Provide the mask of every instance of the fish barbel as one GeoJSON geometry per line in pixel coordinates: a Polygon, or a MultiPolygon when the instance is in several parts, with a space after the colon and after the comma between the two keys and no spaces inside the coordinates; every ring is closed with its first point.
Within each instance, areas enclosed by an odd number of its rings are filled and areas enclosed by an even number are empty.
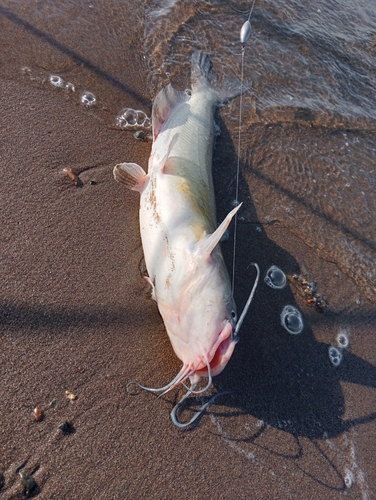
{"type": "Polygon", "coordinates": [[[190,379],[192,392],[200,377],[208,377],[208,388],[211,383],[211,377],[220,373],[224,368],[232,355],[237,339],[234,334],[237,316],[229,277],[219,245],[220,240],[240,206],[236,206],[217,228],[212,172],[212,156],[215,133],[214,115],[217,107],[228,97],[210,84],[211,62],[207,55],[199,51],[193,53],[191,71],[191,93],[175,90],[169,83],[155,98],[152,112],[153,144],[147,172],[136,163],[121,163],[114,167],[114,178],[140,193],[140,227],[143,249],[153,298],[157,303],[174,351],[183,364],[182,369],[168,385],[159,389],[147,389],[157,392],[166,391],[190,379]]]}

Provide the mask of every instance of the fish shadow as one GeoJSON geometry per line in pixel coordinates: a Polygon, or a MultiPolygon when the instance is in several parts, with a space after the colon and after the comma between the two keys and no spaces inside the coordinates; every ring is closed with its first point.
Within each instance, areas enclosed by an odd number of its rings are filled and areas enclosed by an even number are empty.
{"type": "MultiPolygon", "coordinates": [[[[239,198],[243,203],[237,223],[235,298],[239,313],[244,307],[257,273],[251,263],[256,261],[261,271],[260,280],[251,307],[240,331],[240,340],[229,363],[223,373],[214,379],[214,384],[218,392],[235,391],[233,396],[224,397],[219,402],[233,408],[230,415],[249,414],[267,425],[289,432],[295,437],[306,437],[312,440],[335,437],[355,426],[376,419],[376,412],[364,417],[344,421],[345,401],[340,382],[345,381],[376,388],[376,367],[345,350],[341,364],[336,368],[330,361],[328,351],[329,345],[316,340],[303,309],[301,311],[305,328],[300,335],[292,335],[282,326],[280,315],[285,304],[299,308],[288,283],[284,289],[273,289],[266,284],[263,278],[271,265],[276,265],[288,275],[299,273],[299,266],[294,257],[267,237],[263,224],[257,218],[257,213],[246,181],[242,173],[248,166],[240,161],[239,198]],[[242,220],[242,213],[246,213],[246,220],[242,220]]],[[[231,208],[235,195],[236,155],[230,134],[220,118],[221,135],[216,145],[213,164],[213,174],[216,194],[218,221],[222,220],[231,208]]],[[[221,246],[231,276],[233,248],[232,237],[221,246]]],[[[330,320],[331,311],[327,311],[323,314],[330,320]]],[[[255,435],[250,435],[249,440],[255,439],[255,435]]]]}

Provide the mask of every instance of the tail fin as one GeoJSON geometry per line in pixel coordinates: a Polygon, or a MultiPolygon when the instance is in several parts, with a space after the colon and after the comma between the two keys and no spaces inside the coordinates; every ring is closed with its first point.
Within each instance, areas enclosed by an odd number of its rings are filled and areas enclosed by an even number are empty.
{"type": "Polygon", "coordinates": [[[209,84],[208,80],[215,76],[212,70],[212,63],[208,55],[200,51],[196,51],[192,53],[191,64],[191,83],[193,91],[194,89],[200,86],[209,84]]]}
{"type": "MultiPolygon", "coordinates": [[[[241,95],[241,84],[239,80],[227,78],[222,84],[221,87],[213,86],[210,81],[216,80],[217,77],[212,69],[212,63],[208,55],[199,50],[192,53],[191,62],[191,84],[193,92],[202,86],[211,86],[217,95],[219,104],[223,104],[241,95]]],[[[243,89],[243,92],[250,90],[248,89],[243,89]]]]}

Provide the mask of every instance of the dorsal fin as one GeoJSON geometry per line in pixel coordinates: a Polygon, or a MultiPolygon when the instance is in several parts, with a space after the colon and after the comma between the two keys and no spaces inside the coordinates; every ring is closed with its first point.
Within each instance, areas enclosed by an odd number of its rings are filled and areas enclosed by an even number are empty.
{"type": "Polygon", "coordinates": [[[161,90],[157,95],[153,102],[152,115],[153,141],[156,139],[164,122],[166,121],[172,110],[177,105],[187,101],[190,98],[186,92],[179,91],[173,88],[171,84],[169,84],[161,90]]]}
{"type": "Polygon", "coordinates": [[[202,251],[205,256],[209,257],[212,252],[220,240],[227,229],[232,219],[241,206],[243,204],[241,203],[231,211],[226,217],[214,233],[206,236],[199,241],[200,250],[202,251]]]}

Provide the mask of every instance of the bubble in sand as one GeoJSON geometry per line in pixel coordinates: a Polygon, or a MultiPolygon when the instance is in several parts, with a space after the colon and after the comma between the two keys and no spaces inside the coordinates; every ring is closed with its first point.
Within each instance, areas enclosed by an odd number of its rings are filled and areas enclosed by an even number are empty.
{"type": "Polygon", "coordinates": [[[337,348],[333,346],[330,346],[328,350],[329,358],[332,364],[336,367],[338,367],[342,360],[342,355],[341,351],[337,348]]]}
{"type": "Polygon", "coordinates": [[[96,102],[96,97],[93,93],[88,91],[84,91],[81,95],[80,100],[81,103],[86,106],[89,107],[95,104],[96,102]]]}
{"type": "Polygon", "coordinates": [[[349,345],[349,337],[348,333],[344,331],[340,331],[337,336],[337,343],[338,347],[343,348],[347,348],[349,345]]]}
{"type": "Polygon", "coordinates": [[[304,326],[301,314],[298,309],[290,305],[286,305],[282,311],[281,316],[281,324],[289,333],[294,334],[298,334],[302,332],[304,326]]]}
{"type": "Polygon", "coordinates": [[[353,485],[355,481],[355,477],[353,472],[351,470],[347,469],[345,469],[345,473],[344,480],[346,487],[349,488],[353,485]]]}
{"type": "Polygon", "coordinates": [[[63,88],[65,87],[65,83],[63,79],[60,76],[56,75],[51,75],[50,74],[49,79],[50,84],[58,88],[63,88]]]}
{"type": "Polygon", "coordinates": [[[65,85],[66,90],[70,91],[75,92],[75,88],[74,84],[70,82],[66,82],[65,85]]]}
{"type": "Polygon", "coordinates": [[[147,129],[151,129],[151,121],[149,117],[141,110],[135,110],[131,108],[123,108],[116,117],[116,124],[119,128],[126,129],[142,128],[147,129]]]}
{"type": "Polygon", "coordinates": [[[151,128],[152,124],[151,120],[148,116],[145,120],[145,121],[143,125],[144,128],[149,129],[151,128]]]}
{"type": "Polygon", "coordinates": [[[132,109],[127,109],[124,113],[122,117],[124,121],[125,125],[131,126],[135,126],[137,123],[137,111],[136,111],[132,109]]]}
{"type": "Polygon", "coordinates": [[[285,287],[286,283],[286,276],[283,271],[279,268],[277,266],[273,265],[268,270],[264,279],[265,283],[269,286],[274,289],[281,289],[285,287]]]}
{"type": "Polygon", "coordinates": [[[138,110],[140,111],[137,111],[137,125],[142,126],[144,125],[146,118],[147,120],[147,115],[142,111],[138,110]]]}

